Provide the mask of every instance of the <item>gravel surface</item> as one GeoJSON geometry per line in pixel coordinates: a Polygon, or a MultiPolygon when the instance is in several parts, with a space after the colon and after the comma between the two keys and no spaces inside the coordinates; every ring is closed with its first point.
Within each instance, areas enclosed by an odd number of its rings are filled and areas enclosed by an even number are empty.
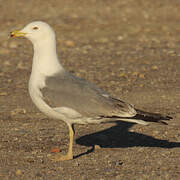
{"type": "Polygon", "coordinates": [[[180,179],[180,37],[179,33],[180,27],[180,0],[137,1],[131,0],[87,0],[56,0],[52,1],[44,0],[28,1],[20,0],[16,1],[0,0],[0,21],[1,25],[0,38],[0,166],[0,180],[54,180],[65,179],[102,180],[106,179],[141,180],[176,180],[180,179]],[[56,32],[57,38],[58,52],[62,63],[67,70],[96,84],[113,95],[133,104],[138,108],[152,112],[158,112],[172,116],[173,120],[166,126],[152,123],[148,126],[137,125],[129,123],[90,125],[76,125],[76,134],[74,146],[75,159],[71,161],[59,162],[52,162],[49,157],[57,151],[66,153],[68,145],[68,130],[65,124],[61,121],[49,119],[39,112],[32,103],[28,93],[27,87],[31,69],[33,51],[31,43],[25,39],[15,39],[9,38],[9,32],[15,29],[20,29],[25,25],[34,20],[43,20],[50,24],[56,32]]]}

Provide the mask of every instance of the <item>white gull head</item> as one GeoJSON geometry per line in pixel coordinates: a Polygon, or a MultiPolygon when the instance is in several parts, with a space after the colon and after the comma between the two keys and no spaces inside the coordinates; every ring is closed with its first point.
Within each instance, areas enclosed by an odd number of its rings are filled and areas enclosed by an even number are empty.
{"type": "Polygon", "coordinates": [[[25,26],[24,28],[19,31],[13,31],[10,36],[17,37],[24,37],[28,39],[32,42],[34,50],[33,63],[32,68],[31,79],[37,79],[37,77],[41,75],[45,76],[49,76],[55,74],[59,72],[63,72],[64,70],[60,63],[60,62],[57,55],[56,46],[56,38],[54,30],[46,23],[41,21],[34,21],[25,26]]]}
{"type": "Polygon", "coordinates": [[[30,40],[33,44],[40,43],[38,42],[42,43],[46,41],[50,41],[55,39],[55,34],[53,30],[47,23],[40,21],[36,21],[32,22],[27,25],[19,32],[24,33],[24,37],[25,37],[30,40]]]}

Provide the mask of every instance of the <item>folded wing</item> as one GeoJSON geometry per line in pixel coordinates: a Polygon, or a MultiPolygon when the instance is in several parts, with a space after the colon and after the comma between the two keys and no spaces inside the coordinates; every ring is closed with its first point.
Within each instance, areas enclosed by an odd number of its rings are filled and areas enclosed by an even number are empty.
{"type": "Polygon", "coordinates": [[[44,100],[52,107],[63,107],[70,108],[76,111],[82,115],[88,117],[114,116],[123,117],[132,117],[136,115],[136,112],[133,106],[120,100],[114,98],[109,95],[105,92],[98,88],[94,85],[82,79],[76,77],[69,73],[65,72],[66,73],[60,73],[50,77],[46,77],[46,86],[41,90],[44,100]]]}

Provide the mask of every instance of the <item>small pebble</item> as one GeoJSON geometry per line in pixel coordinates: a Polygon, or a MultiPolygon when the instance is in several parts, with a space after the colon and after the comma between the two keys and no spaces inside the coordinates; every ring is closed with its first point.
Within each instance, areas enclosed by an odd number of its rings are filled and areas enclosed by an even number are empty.
{"type": "Polygon", "coordinates": [[[131,75],[136,76],[140,73],[138,72],[132,72],[134,73],[131,75]]]}
{"type": "Polygon", "coordinates": [[[143,74],[139,74],[139,78],[144,79],[145,77],[145,75],[143,74]]]}
{"type": "Polygon", "coordinates": [[[17,114],[26,114],[26,110],[22,108],[18,108],[11,111],[11,116],[13,116],[17,114]]]}
{"type": "Polygon", "coordinates": [[[94,148],[96,150],[98,150],[102,148],[98,145],[95,145],[94,148]]]}
{"type": "Polygon", "coordinates": [[[16,172],[16,175],[19,175],[17,176],[22,175],[22,172],[19,168],[16,172]]]}
{"type": "Polygon", "coordinates": [[[0,96],[7,96],[8,95],[7,92],[0,92],[0,96]]]}
{"type": "Polygon", "coordinates": [[[67,40],[66,42],[65,40],[65,45],[68,47],[75,47],[75,43],[73,41],[69,40],[67,40]]]}
{"type": "Polygon", "coordinates": [[[52,153],[56,153],[60,152],[60,148],[55,148],[51,149],[51,151],[52,153]]]}
{"type": "Polygon", "coordinates": [[[4,64],[6,66],[10,66],[12,64],[8,61],[5,61],[4,64]]]}
{"type": "Polygon", "coordinates": [[[122,36],[118,36],[117,39],[119,41],[123,40],[125,38],[122,36]]]}
{"type": "Polygon", "coordinates": [[[158,70],[158,68],[155,64],[154,66],[152,66],[153,71],[154,70],[158,70]]]}

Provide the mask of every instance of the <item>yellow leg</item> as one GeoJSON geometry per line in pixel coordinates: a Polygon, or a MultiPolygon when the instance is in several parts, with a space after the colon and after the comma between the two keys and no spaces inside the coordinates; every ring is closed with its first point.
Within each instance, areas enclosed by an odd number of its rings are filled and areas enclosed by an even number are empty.
{"type": "Polygon", "coordinates": [[[74,135],[74,131],[72,127],[73,126],[68,124],[69,130],[69,138],[70,138],[68,151],[67,156],[71,159],[73,159],[73,143],[74,135]]]}
{"type": "Polygon", "coordinates": [[[73,147],[73,142],[74,136],[74,132],[73,128],[71,124],[68,124],[69,132],[69,138],[70,138],[68,151],[66,155],[62,155],[58,154],[52,157],[51,159],[54,161],[62,161],[69,160],[73,159],[73,149],[72,151],[73,147]]]}

